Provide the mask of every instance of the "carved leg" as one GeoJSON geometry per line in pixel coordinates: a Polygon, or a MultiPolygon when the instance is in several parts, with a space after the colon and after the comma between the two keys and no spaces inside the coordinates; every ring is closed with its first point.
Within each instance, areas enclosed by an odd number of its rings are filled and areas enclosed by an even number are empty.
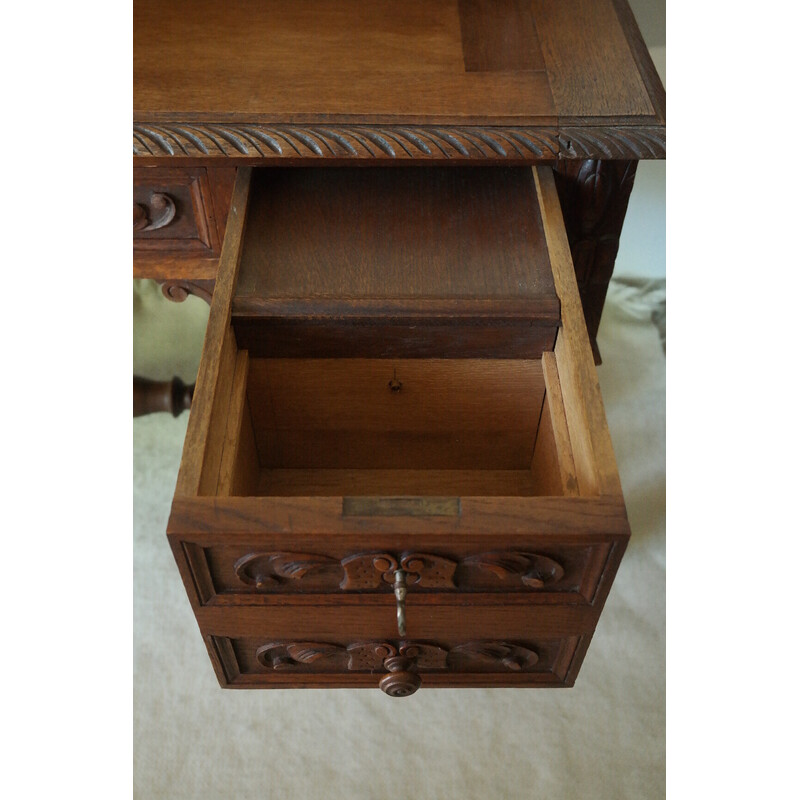
{"type": "Polygon", "coordinates": [[[596,338],[605,299],[619,246],[620,235],[634,181],[637,162],[633,161],[565,160],[558,161],[554,168],[556,181],[588,331],[597,364],[601,363],[596,338]]]}
{"type": "Polygon", "coordinates": [[[157,412],[171,412],[175,418],[180,415],[184,409],[190,409],[195,385],[186,386],[177,376],[170,381],[159,382],[135,376],[133,380],[133,416],[135,417],[157,412]]]}

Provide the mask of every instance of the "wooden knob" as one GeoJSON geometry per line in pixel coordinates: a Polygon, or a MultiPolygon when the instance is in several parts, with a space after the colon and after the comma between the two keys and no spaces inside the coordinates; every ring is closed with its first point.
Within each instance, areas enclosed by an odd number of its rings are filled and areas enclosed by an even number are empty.
{"type": "Polygon", "coordinates": [[[149,206],[141,203],[133,203],[133,232],[145,232],[158,230],[167,226],[174,220],[176,213],[176,205],[173,199],[165,193],[159,192],[151,192],[149,206]]]}
{"type": "Polygon", "coordinates": [[[395,671],[386,675],[380,680],[379,685],[380,689],[391,697],[405,697],[415,693],[421,685],[421,679],[417,673],[406,671],[395,671]]]}
{"type": "Polygon", "coordinates": [[[154,381],[134,376],[133,383],[133,413],[134,417],[156,412],[171,412],[176,418],[184,410],[190,408],[194,389],[194,385],[187,386],[177,376],[171,381],[154,381]]]}

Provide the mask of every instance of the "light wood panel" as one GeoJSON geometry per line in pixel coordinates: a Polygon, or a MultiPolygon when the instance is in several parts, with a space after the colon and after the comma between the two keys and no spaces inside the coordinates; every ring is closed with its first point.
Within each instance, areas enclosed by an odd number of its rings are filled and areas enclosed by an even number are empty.
{"type": "Polygon", "coordinates": [[[581,495],[604,494],[621,495],[621,486],[605,415],[596,369],[592,358],[590,345],[552,169],[544,167],[534,167],[534,172],[554,278],[562,309],[562,328],[556,341],[555,354],[579,488],[581,495]]]}
{"type": "Polygon", "coordinates": [[[240,168],[237,173],[220,260],[220,266],[210,310],[202,354],[176,488],[176,495],[195,495],[199,493],[215,493],[218,476],[222,441],[217,439],[224,436],[236,350],[234,338],[230,326],[231,304],[240,258],[242,237],[245,225],[251,174],[251,168],[240,168]],[[206,452],[213,463],[206,464],[206,452]]]}
{"type": "Polygon", "coordinates": [[[215,493],[218,496],[229,496],[238,492],[241,475],[242,452],[248,445],[248,431],[245,423],[250,414],[246,404],[246,393],[248,370],[248,357],[246,351],[238,351],[231,382],[231,393],[224,438],[220,460],[219,475],[215,493]]]}
{"type": "Polygon", "coordinates": [[[551,493],[549,489],[554,488],[548,483],[537,483],[530,470],[434,469],[401,470],[383,469],[311,469],[305,470],[267,469],[262,471],[257,494],[267,496],[359,496],[381,495],[446,496],[478,495],[485,496],[531,496],[551,493]]]}
{"type": "Polygon", "coordinates": [[[443,468],[528,469],[545,392],[540,361],[485,360],[280,359],[251,359],[248,396],[260,462],[264,467],[289,468],[443,468]]]}
{"type": "Polygon", "coordinates": [[[545,353],[542,358],[543,374],[545,378],[546,390],[541,419],[539,424],[531,468],[533,482],[537,489],[536,494],[544,494],[574,496],[578,494],[578,486],[567,426],[560,384],[553,353],[545,353]]]}

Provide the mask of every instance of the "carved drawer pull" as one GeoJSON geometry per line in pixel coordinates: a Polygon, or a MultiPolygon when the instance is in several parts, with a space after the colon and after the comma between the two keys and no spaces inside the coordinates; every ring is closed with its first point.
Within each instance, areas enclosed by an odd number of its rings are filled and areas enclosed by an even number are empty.
{"type": "Polygon", "coordinates": [[[150,207],[140,203],[134,203],[133,212],[133,232],[145,232],[157,230],[165,227],[172,222],[176,214],[176,207],[172,198],[165,193],[153,192],[150,197],[150,207]]]}
{"type": "Polygon", "coordinates": [[[420,676],[415,672],[409,671],[410,660],[401,656],[387,658],[384,665],[388,672],[379,682],[379,688],[385,693],[392,697],[406,697],[417,691],[422,682],[420,676]]]}

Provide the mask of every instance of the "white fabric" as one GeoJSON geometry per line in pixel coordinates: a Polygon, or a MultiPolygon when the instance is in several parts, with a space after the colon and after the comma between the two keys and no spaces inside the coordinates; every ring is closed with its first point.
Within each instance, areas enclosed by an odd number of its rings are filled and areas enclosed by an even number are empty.
{"type": "MultiPolygon", "coordinates": [[[[141,800],[196,798],[482,798],[515,798],[643,800],[665,796],[665,359],[651,315],[663,295],[663,282],[645,287],[611,283],[599,341],[604,361],[599,374],[633,535],[575,687],[568,690],[422,690],[408,699],[391,699],[377,690],[238,691],[219,688],[164,535],[188,417],[160,414],[134,420],[134,793],[141,800]]],[[[146,284],[137,288],[134,366],[151,377],[168,377],[177,371],[189,380],[199,358],[206,312],[192,297],[185,308],[161,303],[146,284]],[[183,336],[173,335],[181,326],[163,322],[163,315],[181,317],[183,336]]]]}

